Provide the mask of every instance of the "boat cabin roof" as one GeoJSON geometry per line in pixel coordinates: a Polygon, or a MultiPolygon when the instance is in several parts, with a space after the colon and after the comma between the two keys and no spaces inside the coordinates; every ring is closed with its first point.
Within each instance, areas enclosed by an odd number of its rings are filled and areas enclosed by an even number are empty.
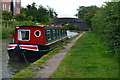
{"type": "Polygon", "coordinates": [[[64,28],[60,25],[52,26],[48,26],[38,25],[18,25],[15,27],[33,27],[46,28],[64,28]]]}

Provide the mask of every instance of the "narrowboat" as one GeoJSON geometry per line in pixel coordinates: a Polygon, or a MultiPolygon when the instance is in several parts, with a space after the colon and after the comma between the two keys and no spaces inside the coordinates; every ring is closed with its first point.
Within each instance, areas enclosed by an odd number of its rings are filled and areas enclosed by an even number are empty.
{"type": "Polygon", "coordinates": [[[63,26],[58,25],[53,27],[54,26],[48,26],[32,25],[18,25],[16,26],[15,27],[14,38],[13,43],[10,43],[8,47],[8,51],[9,59],[12,60],[23,60],[25,58],[29,60],[39,59],[41,56],[47,53],[55,48],[59,45],[60,45],[62,41],[64,41],[67,37],[67,33],[63,26]]]}

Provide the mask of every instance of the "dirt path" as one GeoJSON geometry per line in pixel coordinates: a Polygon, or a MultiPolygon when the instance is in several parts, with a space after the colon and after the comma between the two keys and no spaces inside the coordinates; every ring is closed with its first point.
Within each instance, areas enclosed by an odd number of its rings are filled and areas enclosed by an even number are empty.
{"type": "Polygon", "coordinates": [[[65,49],[58,51],[60,52],[54,55],[48,60],[47,59],[46,63],[43,64],[44,68],[39,71],[36,72],[37,74],[38,75],[33,78],[47,78],[52,74],[53,74],[58,67],[60,63],[64,57],[68,52],[70,49],[74,44],[84,33],[81,34],[81,35],[74,39],[69,43],[65,46],[65,49]]]}

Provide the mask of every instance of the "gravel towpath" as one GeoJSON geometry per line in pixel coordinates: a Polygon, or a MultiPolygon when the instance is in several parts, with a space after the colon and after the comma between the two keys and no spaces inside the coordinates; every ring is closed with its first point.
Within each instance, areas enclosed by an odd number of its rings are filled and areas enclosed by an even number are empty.
{"type": "Polygon", "coordinates": [[[47,78],[52,74],[53,74],[58,67],[64,57],[68,52],[70,49],[74,44],[84,33],[83,33],[74,39],[69,43],[65,46],[65,49],[61,50],[50,58],[50,59],[47,60],[46,63],[43,64],[44,68],[39,71],[35,72],[38,74],[33,78],[47,78]]]}

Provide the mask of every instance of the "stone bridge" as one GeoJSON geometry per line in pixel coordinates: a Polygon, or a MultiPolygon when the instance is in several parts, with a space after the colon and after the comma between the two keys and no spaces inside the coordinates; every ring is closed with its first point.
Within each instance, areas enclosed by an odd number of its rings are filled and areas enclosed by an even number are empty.
{"type": "Polygon", "coordinates": [[[83,19],[75,18],[54,18],[53,20],[53,24],[56,25],[60,25],[69,24],[73,24],[77,26],[80,31],[88,31],[89,30],[89,26],[87,24],[83,19]]]}

